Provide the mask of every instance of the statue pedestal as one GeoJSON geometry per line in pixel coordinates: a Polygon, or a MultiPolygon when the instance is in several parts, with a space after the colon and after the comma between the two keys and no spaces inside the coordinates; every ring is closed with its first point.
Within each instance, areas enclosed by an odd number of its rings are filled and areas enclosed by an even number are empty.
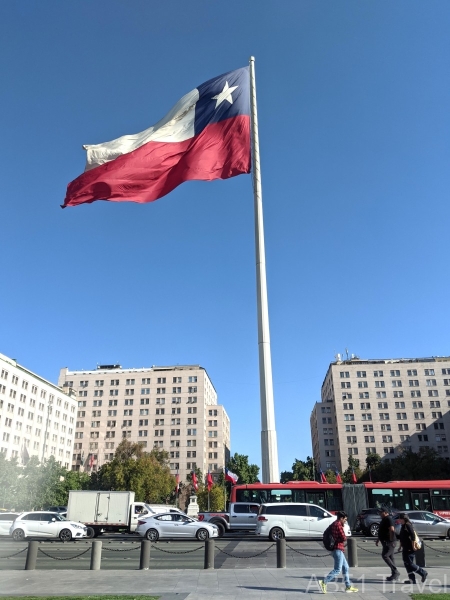
{"type": "Polygon", "coordinates": [[[197,496],[195,495],[191,495],[190,497],[190,501],[187,510],[187,514],[188,516],[196,518],[198,516],[199,508],[197,501],[197,496]]]}

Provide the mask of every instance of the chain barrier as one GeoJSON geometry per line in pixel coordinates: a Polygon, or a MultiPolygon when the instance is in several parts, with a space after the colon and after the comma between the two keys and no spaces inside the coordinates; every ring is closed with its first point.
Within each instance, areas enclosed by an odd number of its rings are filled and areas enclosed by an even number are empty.
{"type": "Polygon", "coordinates": [[[0,556],[0,559],[8,559],[18,555],[25,551],[29,547],[26,547],[21,550],[10,555],[6,556],[0,556]]]}
{"type": "Polygon", "coordinates": [[[450,552],[442,550],[438,550],[432,547],[428,544],[427,544],[422,540],[423,545],[425,546],[437,554],[450,554],[450,552]]]}
{"type": "Polygon", "coordinates": [[[39,552],[52,559],[56,560],[65,561],[73,559],[78,558],[82,556],[88,552],[90,552],[91,548],[89,547],[84,551],[77,555],[69,557],[56,557],[49,554],[40,548],[38,548],[39,552]]]}
{"type": "Polygon", "coordinates": [[[306,552],[301,552],[301,551],[294,548],[288,544],[286,544],[286,547],[293,551],[297,553],[308,557],[321,558],[325,557],[330,556],[330,553],[320,555],[314,554],[315,555],[304,553],[306,552]]]}
{"type": "Polygon", "coordinates": [[[365,551],[366,552],[374,554],[381,556],[381,552],[379,551],[375,551],[369,550],[361,546],[357,546],[357,548],[365,551]]]}
{"type": "Polygon", "coordinates": [[[199,550],[204,548],[204,545],[198,547],[194,549],[185,551],[173,551],[165,550],[154,545],[152,545],[151,548],[158,550],[165,553],[172,554],[185,554],[195,552],[199,550]]]}
{"type": "Polygon", "coordinates": [[[119,549],[109,548],[104,546],[102,547],[104,551],[119,552],[126,552],[139,549],[141,547],[139,544],[138,546],[134,546],[130,548],[123,549],[119,549]]]}
{"type": "Polygon", "coordinates": [[[231,554],[223,550],[219,547],[216,547],[219,551],[228,556],[234,558],[244,559],[249,558],[247,559],[254,558],[260,556],[265,553],[271,548],[277,544],[273,543],[263,551],[253,555],[237,555],[231,554]]]}

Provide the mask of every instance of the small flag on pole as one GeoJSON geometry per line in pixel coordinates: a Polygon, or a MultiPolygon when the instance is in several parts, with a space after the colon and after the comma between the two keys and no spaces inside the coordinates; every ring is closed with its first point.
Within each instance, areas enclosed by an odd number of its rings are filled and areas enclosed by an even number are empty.
{"type": "Polygon", "coordinates": [[[89,461],[89,466],[92,470],[94,463],[94,454],[91,453],[89,461]]]}
{"type": "Polygon", "coordinates": [[[357,483],[357,479],[353,466],[352,468],[352,472],[351,479],[352,483],[357,483]]]}
{"type": "Polygon", "coordinates": [[[192,471],[192,483],[195,490],[196,491],[198,491],[199,486],[198,485],[198,480],[195,471],[192,471]]]}
{"type": "Polygon", "coordinates": [[[229,470],[230,469],[225,468],[225,480],[228,481],[233,482],[231,483],[236,484],[238,480],[238,476],[229,470]]]}
{"type": "Polygon", "coordinates": [[[342,480],[340,474],[338,470],[335,470],[336,479],[336,483],[342,483],[342,480]]]}
{"type": "Polygon", "coordinates": [[[325,475],[322,470],[322,469],[319,470],[320,478],[320,482],[323,483],[327,483],[327,480],[325,475]]]}
{"type": "Polygon", "coordinates": [[[208,471],[206,482],[208,491],[209,493],[211,489],[214,484],[214,482],[211,474],[209,470],[208,471]]]}

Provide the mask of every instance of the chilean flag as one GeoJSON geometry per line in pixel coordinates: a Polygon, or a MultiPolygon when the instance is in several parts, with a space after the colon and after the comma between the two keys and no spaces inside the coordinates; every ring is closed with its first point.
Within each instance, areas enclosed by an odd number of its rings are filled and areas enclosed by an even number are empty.
{"type": "Polygon", "coordinates": [[[229,481],[233,483],[234,484],[236,484],[238,480],[238,476],[226,468],[225,469],[225,481],[229,481]]]}
{"type": "Polygon", "coordinates": [[[325,475],[322,470],[322,469],[319,470],[320,478],[320,482],[323,483],[327,483],[327,480],[325,475]]]}
{"type": "Polygon", "coordinates": [[[224,74],[202,84],[181,98],[165,117],[153,126],[137,134],[125,135],[109,142],[83,146],[87,153],[86,171],[69,184],[63,207],[103,200],[118,202],[127,201],[141,203],[151,202],[165,196],[184,181],[224,179],[251,172],[249,67],[245,67],[224,74]]]}
{"type": "Polygon", "coordinates": [[[336,479],[336,483],[342,483],[342,480],[340,474],[338,470],[335,470],[336,479]]]}
{"type": "Polygon", "coordinates": [[[196,491],[198,491],[199,486],[198,485],[198,480],[195,471],[192,471],[192,483],[195,490],[196,491]]]}
{"type": "Polygon", "coordinates": [[[352,468],[352,472],[351,479],[352,483],[357,483],[357,479],[353,466],[352,468]]]}
{"type": "Polygon", "coordinates": [[[211,474],[209,470],[208,471],[208,472],[206,480],[208,492],[210,492],[211,489],[214,484],[214,482],[211,474]]]}

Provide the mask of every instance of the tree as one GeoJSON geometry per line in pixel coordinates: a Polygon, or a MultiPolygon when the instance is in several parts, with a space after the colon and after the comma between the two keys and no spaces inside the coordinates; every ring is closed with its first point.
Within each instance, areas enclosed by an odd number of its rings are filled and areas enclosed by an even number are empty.
{"type": "Polygon", "coordinates": [[[0,507],[7,508],[15,507],[17,502],[17,483],[20,470],[17,458],[14,458],[7,460],[4,453],[0,453],[0,507]]]}
{"type": "Polygon", "coordinates": [[[353,455],[349,455],[348,459],[349,465],[342,475],[342,481],[345,483],[353,483],[352,479],[354,471],[357,481],[361,480],[363,473],[360,467],[360,463],[359,459],[355,459],[353,455]]]}
{"type": "Polygon", "coordinates": [[[238,476],[238,483],[250,484],[259,482],[258,476],[260,468],[255,464],[249,464],[248,456],[246,455],[235,453],[230,459],[226,467],[232,472],[238,476]]]}
{"type": "Polygon", "coordinates": [[[164,503],[168,500],[176,485],[175,478],[170,472],[168,461],[168,452],[154,449],[149,453],[145,452],[142,444],[130,442],[124,439],[119,445],[112,461],[103,465],[98,472],[96,479],[101,489],[128,490],[134,491],[137,501],[156,503],[164,503]]]}
{"type": "MultiPolygon", "coordinates": [[[[213,485],[209,494],[209,510],[212,512],[216,512],[224,510],[224,490],[221,486],[217,485],[213,485]]],[[[202,486],[197,493],[197,501],[199,506],[200,512],[204,512],[208,511],[208,491],[206,486],[202,486]]]]}
{"type": "Polygon", "coordinates": [[[282,483],[286,483],[293,480],[294,479],[294,475],[292,471],[282,471],[280,475],[280,482],[282,483]]]}
{"type": "Polygon", "coordinates": [[[315,476],[317,471],[315,468],[314,459],[308,455],[305,462],[295,458],[295,460],[292,466],[293,476],[293,480],[304,481],[311,481],[315,480],[315,476]]]}

